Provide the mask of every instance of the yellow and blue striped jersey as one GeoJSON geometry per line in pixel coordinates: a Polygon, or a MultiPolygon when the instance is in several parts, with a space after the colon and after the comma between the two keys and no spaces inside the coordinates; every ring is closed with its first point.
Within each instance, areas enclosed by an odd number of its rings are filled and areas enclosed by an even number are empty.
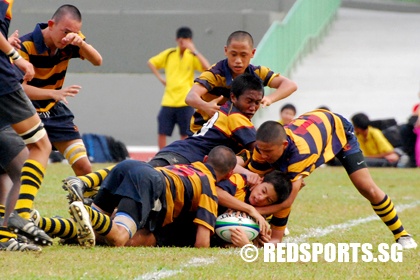
{"type": "MultiPolygon", "coordinates": [[[[218,104],[223,104],[230,99],[230,94],[233,77],[226,58],[213,65],[194,80],[195,83],[204,86],[208,92],[202,96],[202,99],[207,102],[212,100],[220,96],[224,96],[224,99],[218,104]]],[[[250,64],[245,71],[245,73],[250,73],[256,75],[261,79],[264,86],[268,86],[275,77],[280,76],[264,66],[255,66],[250,64]]],[[[194,133],[198,131],[201,127],[209,118],[203,111],[197,110],[193,116],[190,129],[194,133]]]]}
{"type": "Polygon", "coordinates": [[[214,232],[214,228],[217,216],[218,202],[216,189],[215,185],[216,181],[216,177],[213,168],[206,164],[200,162],[196,162],[189,165],[175,165],[163,167],[156,167],[155,169],[162,172],[166,179],[166,215],[162,226],[172,223],[180,214],[188,212],[196,212],[194,223],[202,225],[214,232]]]}
{"type": "Polygon", "coordinates": [[[275,163],[271,164],[264,161],[256,146],[251,161],[248,166],[251,171],[262,174],[274,169],[286,172],[293,182],[301,177],[306,177],[318,167],[332,159],[346,146],[347,142],[346,133],[340,116],[325,110],[316,110],[304,114],[292,121],[289,125],[284,127],[287,135],[288,145],[283,154],[275,163]]]}
{"type": "Polygon", "coordinates": [[[174,152],[186,158],[189,162],[202,161],[205,155],[208,155],[212,148],[221,145],[229,147],[236,153],[240,151],[251,143],[255,142],[256,136],[256,130],[250,119],[241,113],[238,108],[236,108],[230,100],[220,108],[220,109],[197,133],[182,140],[175,141],[162,149],[161,152],[174,152]]]}
{"type": "MultiPolygon", "coordinates": [[[[58,90],[62,88],[70,58],[82,58],[79,53],[80,48],[73,45],[68,45],[62,49],[57,49],[56,54],[51,54],[49,49],[46,45],[41,31],[49,26],[45,23],[38,23],[35,28],[34,31],[25,35],[20,38],[21,42],[21,48],[19,51],[20,55],[34,66],[35,77],[27,84],[38,88],[58,90]]],[[[57,102],[53,99],[47,100],[31,100],[38,112],[45,112],[50,110],[57,102]]],[[[80,36],[84,39],[83,34],[79,33],[80,36]]]]}

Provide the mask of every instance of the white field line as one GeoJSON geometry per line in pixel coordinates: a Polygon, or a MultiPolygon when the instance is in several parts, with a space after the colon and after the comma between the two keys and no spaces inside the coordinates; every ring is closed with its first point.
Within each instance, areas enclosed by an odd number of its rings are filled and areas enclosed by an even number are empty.
{"type": "MultiPolygon", "coordinates": [[[[309,238],[325,236],[337,230],[344,230],[349,229],[355,226],[375,220],[379,220],[379,217],[376,215],[372,215],[367,217],[358,219],[350,220],[344,223],[333,225],[323,228],[312,228],[308,230],[308,232],[301,235],[297,237],[286,237],[284,242],[291,243],[301,243],[306,242],[309,238]]],[[[416,201],[409,204],[406,204],[395,206],[396,211],[397,209],[397,214],[407,209],[413,208],[420,205],[420,201],[416,201]]]]}
{"type": "Polygon", "coordinates": [[[138,280],[155,280],[170,277],[183,272],[183,268],[188,268],[192,267],[203,266],[211,264],[215,262],[216,258],[212,257],[210,258],[193,258],[191,259],[179,269],[177,270],[168,270],[164,269],[154,272],[147,273],[139,276],[134,279],[138,280]]]}
{"type": "MultiPolygon", "coordinates": [[[[301,243],[306,242],[309,238],[325,236],[337,230],[347,230],[355,226],[375,220],[379,220],[379,217],[376,215],[372,215],[367,217],[351,220],[347,222],[339,224],[333,225],[323,228],[312,228],[308,229],[308,232],[301,235],[297,237],[285,237],[285,242],[290,243],[301,243]]],[[[215,262],[217,258],[211,257],[213,258],[193,258],[189,260],[187,264],[183,265],[180,269],[176,270],[168,270],[164,269],[154,272],[147,273],[139,276],[134,279],[137,280],[154,280],[163,279],[183,272],[183,268],[195,267],[199,266],[203,266],[211,264],[215,262]]],[[[404,210],[416,207],[420,205],[420,201],[416,201],[409,204],[404,204],[395,206],[397,213],[403,212],[404,210]]],[[[239,254],[240,250],[237,248],[233,250],[221,250],[220,253],[223,254],[239,254]]]]}

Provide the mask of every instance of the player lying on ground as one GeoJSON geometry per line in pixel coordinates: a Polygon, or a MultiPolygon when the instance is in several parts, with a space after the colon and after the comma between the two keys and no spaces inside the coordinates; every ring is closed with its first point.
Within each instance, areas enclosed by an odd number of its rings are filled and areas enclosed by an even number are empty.
{"type": "Polygon", "coordinates": [[[80,201],[71,202],[70,211],[77,222],[79,233],[79,240],[82,245],[90,246],[94,244],[94,238],[90,236],[92,229],[111,246],[124,246],[130,238],[134,236],[138,230],[146,229],[152,233],[159,228],[171,223],[174,219],[181,218],[184,212],[194,212],[195,217],[194,222],[197,226],[195,247],[210,247],[210,237],[213,232],[217,214],[217,196],[215,182],[228,178],[236,164],[236,156],[229,148],[222,146],[216,146],[202,162],[196,162],[189,165],[177,165],[160,168],[154,168],[146,163],[132,160],[126,160],[116,165],[105,180],[93,202],[92,207],[86,206],[80,201]],[[114,220],[109,216],[117,209],[114,220]]]}
{"type": "MultiPolygon", "coordinates": [[[[302,115],[286,127],[275,121],[267,121],[260,126],[257,133],[256,147],[252,155],[252,159],[248,166],[248,170],[241,168],[235,172],[245,173],[250,181],[259,179],[255,172],[261,175],[274,169],[287,173],[292,182],[292,191],[290,197],[279,205],[271,206],[259,211],[264,214],[280,211],[290,212],[293,203],[303,183],[303,179],[317,168],[335,157],[341,162],[353,184],[364,197],[369,200],[374,211],[388,227],[393,234],[396,242],[402,245],[404,249],[416,248],[417,244],[404,228],[399,218],[391,200],[376,184],[373,180],[366,165],[351,123],[342,116],[326,110],[316,110],[302,115]]],[[[283,237],[283,232],[281,228],[273,227],[272,237],[270,241],[274,243],[281,242],[283,237]]]]}

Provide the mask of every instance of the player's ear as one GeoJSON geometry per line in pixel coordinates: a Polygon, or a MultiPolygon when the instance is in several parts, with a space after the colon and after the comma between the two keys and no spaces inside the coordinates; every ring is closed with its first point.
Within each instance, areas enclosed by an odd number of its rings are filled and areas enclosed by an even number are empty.
{"type": "Polygon", "coordinates": [[[48,27],[51,28],[53,27],[55,23],[54,20],[48,20],[48,27]]]}
{"type": "Polygon", "coordinates": [[[203,161],[203,163],[206,163],[208,159],[208,157],[209,156],[205,155],[203,161]]]}
{"type": "Polygon", "coordinates": [[[286,140],[284,140],[282,144],[283,148],[286,149],[288,145],[288,141],[286,140]]]}
{"type": "Polygon", "coordinates": [[[226,57],[227,55],[227,46],[224,46],[224,53],[226,57]]]}
{"type": "Polygon", "coordinates": [[[256,48],[253,48],[252,52],[252,56],[253,58],[256,51],[256,48]]]}

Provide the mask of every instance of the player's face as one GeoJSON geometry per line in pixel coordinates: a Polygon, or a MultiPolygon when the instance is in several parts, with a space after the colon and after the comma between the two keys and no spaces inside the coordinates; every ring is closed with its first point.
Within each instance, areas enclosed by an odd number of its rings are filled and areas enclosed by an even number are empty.
{"type": "Polygon", "coordinates": [[[270,143],[264,142],[257,140],[256,145],[262,157],[266,162],[270,163],[274,163],[283,155],[284,151],[287,146],[287,141],[277,143],[277,142],[270,143]]]}
{"type": "Polygon", "coordinates": [[[288,124],[292,121],[295,116],[295,114],[293,110],[289,109],[284,109],[281,113],[281,120],[283,121],[283,125],[287,125],[288,124]]]}
{"type": "Polygon", "coordinates": [[[228,65],[232,72],[234,78],[239,75],[243,74],[250,63],[250,61],[253,57],[255,52],[255,48],[253,48],[248,40],[239,41],[237,40],[232,40],[229,46],[225,46],[225,54],[228,60],[228,65]]]}
{"type": "Polygon", "coordinates": [[[232,94],[231,95],[231,99],[234,106],[238,108],[240,112],[246,116],[250,119],[252,118],[259,108],[263,95],[264,94],[260,91],[254,90],[245,90],[245,92],[237,98],[232,94]]]}
{"type": "Polygon", "coordinates": [[[69,44],[69,43],[62,39],[64,38],[70,33],[79,33],[81,29],[82,25],[82,23],[73,19],[72,18],[68,16],[64,16],[64,17],[59,20],[61,21],[55,22],[54,20],[50,20],[48,23],[50,30],[50,35],[52,42],[56,48],[62,49],[63,48],[69,44]]]}
{"type": "Polygon", "coordinates": [[[275,192],[274,187],[271,183],[264,182],[254,187],[254,188],[251,192],[249,199],[250,204],[256,207],[260,207],[270,205],[276,202],[278,199],[277,193],[275,192]]]}

